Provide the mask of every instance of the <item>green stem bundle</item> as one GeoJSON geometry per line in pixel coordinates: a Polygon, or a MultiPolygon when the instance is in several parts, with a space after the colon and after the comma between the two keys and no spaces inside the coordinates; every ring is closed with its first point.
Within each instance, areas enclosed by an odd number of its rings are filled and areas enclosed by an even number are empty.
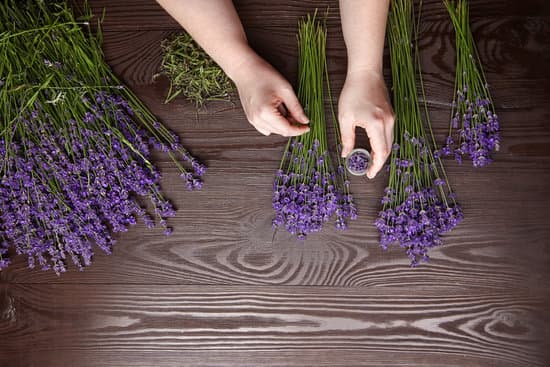
{"type": "MultiPolygon", "coordinates": [[[[310,119],[310,131],[300,136],[289,139],[274,185],[273,207],[277,213],[273,222],[275,227],[283,226],[291,233],[303,240],[309,233],[321,230],[323,224],[335,216],[337,229],[346,229],[345,218],[356,219],[356,210],[349,189],[349,183],[339,155],[337,172],[333,165],[328,146],[325,106],[325,86],[328,91],[328,97],[331,98],[326,59],[326,26],[317,20],[315,16],[308,16],[299,23],[298,40],[299,53],[298,82],[298,97],[310,119]]],[[[339,129],[331,100],[330,106],[334,131],[337,139],[339,139],[339,129]]]]}
{"type": "Polygon", "coordinates": [[[424,93],[416,46],[417,26],[413,3],[409,0],[393,0],[391,4],[388,27],[388,36],[392,74],[393,101],[396,120],[395,141],[390,159],[390,173],[388,186],[385,190],[386,194],[382,200],[383,208],[376,223],[381,235],[380,243],[383,249],[396,242],[407,251],[412,266],[416,266],[420,260],[428,261],[428,249],[441,244],[440,235],[455,227],[462,220],[462,211],[456,203],[440,160],[433,155],[434,138],[425,103],[421,105],[418,95],[419,90],[424,93]],[[420,78],[420,87],[416,82],[420,78]]]}

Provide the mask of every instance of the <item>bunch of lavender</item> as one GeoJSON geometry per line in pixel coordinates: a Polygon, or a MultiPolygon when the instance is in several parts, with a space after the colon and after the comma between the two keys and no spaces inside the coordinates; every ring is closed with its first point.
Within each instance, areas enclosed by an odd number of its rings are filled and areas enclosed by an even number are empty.
{"type": "Polygon", "coordinates": [[[412,266],[417,266],[420,260],[428,261],[428,250],[442,243],[441,235],[454,227],[461,221],[463,214],[452,193],[440,160],[434,156],[432,148],[435,144],[425,104],[423,109],[419,102],[416,83],[418,59],[414,58],[411,46],[416,33],[413,6],[411,0],[392,0],[388,26],[388,35],[392,72],[394,106],[396,117],[395,140],[390,159],[389,183],[382,201],[383,208],[375,223],[381,235],[380,244],[384,249],[395,243],[405,249],[412,266]]]}
{"type": "Polygon", "coordinates": [[[160,174],[150,160],[150,147],[167,152],[181,172],[182,177],[190,189],[200,189],[204,166],[194,159],[180,144],[177,136],[161,125],[132,92],[121,85],[102,58],[100,28],[95,36],[87,28],[92,15],[88,12],[78,21],[64,2],[23,1],[7,0],[0,4],[0,200],[0,269],[9,266],[8,249],[14,246],[16,254],[27,254],[29,267],[40,266],[43,270],[52,269],[58,274],[65,271],[69,257],[80,270],[91,263],[94,245],[109,253],[114,242],[111,233],[124,231],[140,217],[149,228],[160,223],[167,235],[172,231],[165,220],[175,214],[172,204],[165,199],[159,186],[160,174]],[[147,200],[151,203],[152,211],[146,211],[147,200]]]}
{"type": "MultiPolygon", "coordinates": [[[[346,218],[354,219],[358,216],[349,189],[349,182],[339,154],[338,155],[338,171],[334,169],[328,149],[327,134],[324,100],[324,85],[326,80],[329,100],[331,99],[325,53],[326,43],[326,28],[316,20],[315,16],[309,16],[300,21],[298,38],[299,52],[299,80],[298,97],[310,116],[310,131],[303,135],[289,140],[273,185],[273,207],[276,213],[273,222],[274,228],[282,226],[289,232],[296,235],[300,239],[305,239],[309,233],[320,231],[324,223],[336,217],[336,228],[346,229],[346,218]]],[[[339,132],[333,107],[331,102],[332,120],[336,138],[339,139],[339,132]]]]}
{"type": "Polygon", "coordinates": [[[500,140],[499,120],[492,101],[475,45],[469,22],[469,6],[467,0],[459,0],[453,1],[443,0],[452,21],[455,30],[456,44],[456,62],[455,97],[452,103],[452,110],[449,134],[443,147],[435,155],[453,156],[457,162],[462,163],[463,156],[467,155],[472,161],[474,167],[482,167],[492,162],[491,152],[499,150],[500,140]]]}

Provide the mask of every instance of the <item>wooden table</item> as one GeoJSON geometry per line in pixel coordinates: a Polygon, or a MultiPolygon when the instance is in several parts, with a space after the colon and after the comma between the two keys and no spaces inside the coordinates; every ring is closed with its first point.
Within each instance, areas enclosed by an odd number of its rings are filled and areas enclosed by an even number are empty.
{"type": "MultiPolygon", "coordinates": [[[[402,249],[380,250],[374,224],[387,175],[371,180],[353,179],[352,186],[361,215],[344,234],[330,227],[301,243],[281,231],[272,236],[271,185],[286,139],[261,136],[247,123],[239,104],[212,103],[199,115],[183,98],[164,106],[167,81],[152,79],[160,64],[160,41],[179,29],[153,0],[89,0],[95,11],[107,8],[104,26],[105,56],[116,72],[165,123],[181,134],[184,143],[209,166],[204,191],[188,193],[164,154],[156,156],[162,171],[164,190],[179,208],[171,238],[139,225],[119,237],[112,257],[97,253],[93,265],[81,273],[73,269],[62,276],[28,270],[22,257],[0,275],[0,366],[346,366],[550,366],[550,218],[550,5],[547,0],[472,0],[473,29],[502,123],[502,145],[494,163],[482,170],[448,161],[447,169],[465,212],[465,221],[445,238],[445,245],[432,251],[432,263],[411,269],[402,249]]],[[[301,15],[330,6],[328,56],[334,92],[338,96],[345,75],[346,55],[340,28],[337,1],[243,0],[235,1],[253,47],[293,82],[296,77],[296,23],[301,15]]],[[[454,34],[440,0],[425,0],[420,45],[431,118],[440,142],[448,125],[454,78],[454,34]]],[[[367,144],[364,135],[357,144],[367,144]]]]}

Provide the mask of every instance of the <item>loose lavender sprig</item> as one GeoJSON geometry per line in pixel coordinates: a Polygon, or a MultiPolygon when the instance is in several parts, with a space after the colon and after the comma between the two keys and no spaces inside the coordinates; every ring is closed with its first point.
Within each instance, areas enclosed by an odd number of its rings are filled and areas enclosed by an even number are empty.
{"type": "Polygon", "coordinates": [[[419,70],[413,56],[411,45],[416,35],[412,2],[408,0],[392,0],[388,26],[388,35],[392,72],[394,108],[396,117],[395,140],[390,159],[390,178],[382,202],[383,207],[375,224],[381,235],[380,244],[384,249],[395,243],[405,249],[412,266],[417,266],[421,260],[428,261],[428,250],[443,243],[440,236],[455,227],[461,220],[463,216],[461,208],[456,202],[445,174],[441,161],[432,154],[435,143],[425,104],[421,107],[417,94],[416,74],[419,70]]]}
{"type": "MultiPolygon", "coordinates": [[[[349,182],[339,154],[338,155],[338,171],[334,170],[328,148],[324,102],[324,80],[328,81],[325,52],[326,42],[326,29],[313,17],[309,16],[300,22],[298,38],[299,50],[299,80],[298,97],[308,112],[310,119],[310,132],[301,136],[289,139],[288,143],[273,185],[273,207],[276,213],[273,222],[274,228],[282,226],[300,239],[305,239],[308,234],[321,230],[324,223],[336,217],[336,228],[346,229],[346,218],[354,219],[358,216],[349,189],[349,182]]],[[[339,132],[332,108],[333,123],[337,139],[339,132]]]]}
{"type": "Polygon", "coordinates": [[[82,31],[81,26],[87,27],[91,16],[89,12],[80,23],[76,21],[70,9],[62,2],[52,3],[8,0],[0,5],[0,146],[0,270],[9,265],[8,250],[12,246],[18,254],[27,254],[29,268],[39,264],[42,269],[52,269],[58,274],[65,271],[69,257],[79,269],[91,263],[94,245],[109,253],[114,242],[111,233],[124,231],[139,218],[149,227],[159,224],[167,235],[172,232],[166,220],[175,215],[174,207],[164,197],[159,186],[160,174],[150,160],[150,147],[167,152],[178,168],[189,189],[200,189],[204,167],[182,147],[177,136],[162,125],[156,119],[131,91],[121,85],[102,58],[100,27],[95,35],[82,31]],[[147,213],[142,198],[151,201],[153,216],[147,213]]]}
{"type": "Polygon", "coordinates": [[[469,11],[469,5],[467,0],[459,0],[453,1],[443,0],[452,21],[455,30],[456,48],[456,66],[455,95],[452,104],[452,109],[449,133],[444,145],[435,155],[452,156],[461,164],[465,155],[469,157],[474,167],[483,167],[492,162],[491,153],[499,150],[500,142],[500,123],[494,107],[476,48],[470,26],[469,11]]]}

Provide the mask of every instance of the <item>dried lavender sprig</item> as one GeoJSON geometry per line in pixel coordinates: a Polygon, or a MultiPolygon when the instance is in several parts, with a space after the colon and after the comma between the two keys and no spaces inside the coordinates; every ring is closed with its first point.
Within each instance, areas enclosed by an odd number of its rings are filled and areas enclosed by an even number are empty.
{"type": "Polygon", "coordinates": [[[446,156],[453,156],[458,163],[462,163],[464,155],[469,157],[474,167],[483,167],[492,162],[491,153],[499,150],[500,144],[500,122],[490,95],[489,89],[475,44],[474,38],[470,27],[469,4],[467,0],[458,0],[454,1],[444,0],[444,4],[447,9],[455,30],[456,60],[455,94],[453,100],[449,133],[444,145],[436,154],[446,156]]]}
{"type": "Polygon", "coordinates": [[[188,33],[183,32],[162,41],[161,46],[163,53],[161,65],[161,73],[167,76],[170,82],[170,86],[166,98],[165,103],[169,103],[181,94],[193,102],[197,108],[201,108],[207,101],[217,100],[230,101],[231,95],[235,88],[232,82],[225,73],[211,58],[193,39],[188,33]]]}

